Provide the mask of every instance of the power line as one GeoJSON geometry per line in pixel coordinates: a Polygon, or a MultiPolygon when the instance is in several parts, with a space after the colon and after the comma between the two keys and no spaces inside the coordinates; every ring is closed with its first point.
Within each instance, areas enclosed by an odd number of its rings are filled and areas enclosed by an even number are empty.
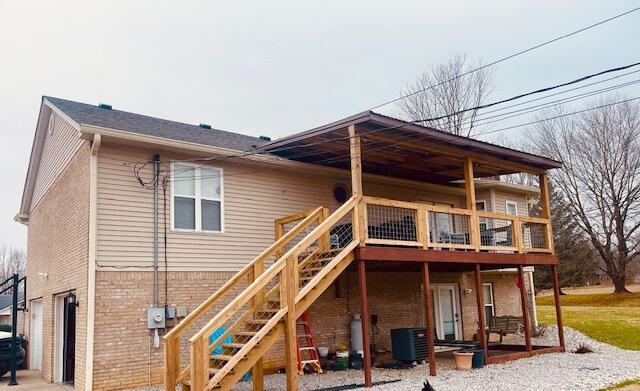
{"type": "Polygon", "coordinates": [[[491,116],[472,121],[471,120],[460,124],[461,125],[467,125],[473,122],[478,125],[476,126],[485,125],[528,114],[537,111],[552,107],[556,105],[561,105],[583,99],[622,88],[634,85],[640,83],[640,78],[627,82],[579,94],[573,95],[563,98],[530,106],[491,116]],[[494,118],[500,118],[492,121],[487,121],[494,118]]]}
{"type": "Polygon", "coordinates": [[[540,100],[545,99],[549,97],[560,95],[569,92],[584,88],[594,85],[599,84],[616,79],[633,74],[640,72],[640,70],[636,70],[627,73],[587,84],[544,96],[537,98],[499,108],[483,112],[480,116],[491,113],[508,109],[509,108],[516,107],[525,104],[540,100]]]}
{"type": "MultiPolygon", "coordinates": [[[[559,88],[579,83],[592,78],[606,74],[616,72],[638,66],[639,62],[608,69],[599,72],[580,77],[571,81],[542,88],[498,101],[469,108],[446,114],[441,116],[425,119],[420,119],[407,122],[409,123],[418,124],[426,122],[431,122],[460,114],[466,112],[491,107],[525,97],[550,91],[559,88]]],[[[244,157],[258,154],[280,152],[295,148],[302,148],[351,139],[351,136],[341,136],[334,138],[292,146],[287,146],[266,150],[262,147],[258,147],[238,154],[219,157],[198,158],[181,160],[183,162],[214,162],[227,160],[233,158],[244,157]]],[[[399,125],[357,133],[357,137],[363,136],[369,134],[382,132],[403,127],[405,123],[399,125]]],[[[447,133],[441,129],[441,132],[447,133]]]]}
{"type": "Polygon", "coordinates": [[[556,116],[530,122],[498,129],[485,132],[487,134],[495,133],[516,128],[520,127],[548,121],[555,119],[562,118],[571,115],[575,115],[579,114],[593,110],[633,101],[640,99],[640,96],[632,98],[612,103],[590,108],[577,111],[556,116]]]}
{"type": "MultiPolygon", "coordinates": [[[[484,134],[495,133],[521,127],[549,121],[555,119],[583,113],[602,108],[637,100],[640,99],[640,96],[633,98],[576,111],[556,116],[533,121],[490,131],[484,134]]],[[[262,169],[243,172],[233,174],[198,176],[184,180],[202,179],[239,176],[257,173],[279,171],[293,169],[290,167],[278,167],[271,169],[262,169]]],[[[313,162],[308,162],[311,164],[322,164],[338,162],[349,160],[352,158],[346,153],[345,156],[337,156],[313,162]]],[[[364,157],[368,153],[398,146],[398,144],[391,143],[380,147],[362,150],[360,157],[364,157]]],[[[421,136],[416,139],[412,134],[410,137],[405,136],[406,139],[414,139],[414,141],[419,141],[425,139],[429,136],[421,136]]],[[[179,180],[173,180],[173,182],[180,181],[184,181],[181,179],[179,180]]],[[[400,137],[395,140],[398,141],[400,137]]]]}
{"type": "Polygon", "coordinates": [[[594,74],[587,75],[571,81],[543,88],[498,101],[461,110],[454,113],[444,115],[427,119],[414,120],[413,123],[433,122],[442,119],[449,118],[449,117],[467,112],[491,107],[533,95],[549,91],[566,86],[578,83],[598,76],[631,68],[640,65],[640,62],[635,63],[615,68],[608,69],[594,74]]]}
{"type": "Polygon", "coordinates": [[[580,33],[590,29],[640,10],[640,6],[630,10],[590,25],[580,29],[533,46],[499,59],[466,72],[445,81],[415,91],[390,100],[369,109],[370,111],[387,105],[436,87],[449,82],[453,81],[470,74],[492,66],[518,56],[539,48],[580,33]]]}

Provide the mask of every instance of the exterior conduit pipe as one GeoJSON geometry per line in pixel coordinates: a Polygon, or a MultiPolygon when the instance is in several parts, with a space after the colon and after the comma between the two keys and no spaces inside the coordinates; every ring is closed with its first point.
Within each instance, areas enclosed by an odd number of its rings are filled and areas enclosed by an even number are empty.
{"type": "Polygon", "coordinates": [[[158,296],[159,289],[158,282],[159,252],[158,245],[159,247],[158,230],[159,223],[158,196],[159,175],[160,165],[160,154],[155,154],[153,158],[154,179],[153,180],[153,234],[153,273],[154,271],[153,280],[153,306],[158,306],[159,301],[158,296]]]}

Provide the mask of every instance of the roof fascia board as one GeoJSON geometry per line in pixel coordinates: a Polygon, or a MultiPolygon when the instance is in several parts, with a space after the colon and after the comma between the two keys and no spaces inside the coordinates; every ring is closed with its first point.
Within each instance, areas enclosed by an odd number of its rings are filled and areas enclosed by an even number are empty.
{"type": "MultiPolygon", "coordinates": [[[[180,150],[190,153],[204,153],[213,155],[234,156],[242,153],[242,151],[222,148],[146,135],[136,134],[120,130],[81,124],[81,137],[85,139],[92,139],[94,134],[101,134],[104,142],[114,139],[128,143],[143,143],[153,146],[159,146],[174,150],[180,150]]],[[[238,157],[246,162],[274,164],[290,171],[306,172],[332,177],[349,175],[349,170],[323,166],[291,160],[272,155],[257,154],[238,157]]],[[[381,184],[395,184],[401,186],[424,189],[454,194],[464,194],[464,189],[457,186],[449,186],[416,181],[368,173],[363,173],[363,178],[381,184]]]]}
{"type": "Polygon", "coordinates": [[[44,143],[44,135],[46,135],[44,123],[48,118],[51,111],[51,108],[43,102],[40,107],[38,119],[36,123],[36,129],[31,149],[31,153],[28,166],[19,212],[14,218],[14,220],[25,225],[28,220],[30,210],[30,206],[33,194],[37,172],[40,164],[41,155],[44,143]]]}
{"type": "Polygon", "coordinates": [[[432,129],[422,126],[391,118],[381,115],[375,113],[371,113],[371,120],[385,126],[390,126],[399,125],[403,123],[405,128],[416,132],[425,134],[453,144],[488,149],[492,152],[497,153],[511,153],[517,155],[521,158],[534,164],[545,164],[557,168],[561,168],[561,163],[552,159],[547,158],[499,146],[489,143],[432,129]]]}
{"type": "Polygon", "coordinates": [[[47,106],[58,115],[80,132],[81,128],[80,124],[48,100],[45,98],[43,98],[43,103],[47,106]]]}
{"type": "Polygon", "coordinates": [[[520,185],[511,183],[503,182],[488,182],[476,181],[475,187],[478,189],[505,189],[527,194],[536,195],[540,193],[539,189],[535,187],[520,185]]]}
{"type": "Polygon", "coordinates": [[[263,145],[266,148],[276,148],[280,146],[285,145],[311,137],[320,135],[344,128],[350,125],[356,125],[370,120],[371,112],[363,112],[344,119],[305,131],[278,139],[263,145]]]}
{"type": "Polygon", "coordinates": [[[67,122],[73,126],[76,130],[80,131],[80,125],[74,120],[45,98],[43,96],[42,100],[31,150],[31,154],[23,191],[20,209],[19,213],[14,218],[13,220],[25,224],[28,220],[33,193],[38,170],[41,162],[41,156],[46,136],[46,130],[51,112],[54,112],[67,122]]]}

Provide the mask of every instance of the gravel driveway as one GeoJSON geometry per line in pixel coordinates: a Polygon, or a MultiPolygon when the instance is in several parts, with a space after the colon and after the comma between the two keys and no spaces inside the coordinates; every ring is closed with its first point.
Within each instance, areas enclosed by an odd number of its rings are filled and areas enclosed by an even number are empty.
{"type": "MultiPolygon", "coordinates": [[[[388,382],[370,388],[370,390],[401,391],[408,390],[422,390],[423,381],[428,380],[436,391],[459,390],[555,390],[595,390],[618,383],[625,380],[640,378],[640,351],[631,351],[619,349],[596,341],[573,329],[565,327],[565,337],[568,353],[582,343],[586,344],[595,352],[587,354],[563,353],[545,354],[501,364],[488,365],[483,369],[479,369],[468,372],[461,372],[438,363],[438,374],[435,378],[426,376],[427,366],[423,364],[410,369],[387,369],[373,368],[373,382],[388,382]]],[[[300,390],[315,390],[343,385],[359,384],[363,382],[362,370],[347,370],[338,372],[329,371],[323,375],[312,374],[301,376],[299,382],[300,390]]],[[[283,374],[265,375],[265,390],[285,390],[283,374]]],[[[534,340],[534,344],[547,345],[557,344],[557,329],[550,325],[545,337],[534,340]]],[[[252,389],[250,383],[239,383],[235,389],[239,391],[248,391],[252,389]]]]}

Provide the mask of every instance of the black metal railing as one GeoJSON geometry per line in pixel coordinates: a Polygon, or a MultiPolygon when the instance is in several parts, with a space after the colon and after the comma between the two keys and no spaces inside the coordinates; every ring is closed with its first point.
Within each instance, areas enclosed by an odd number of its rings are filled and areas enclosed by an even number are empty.
{"type": "Polygon", "coordinates": [[[17,331],[17,315],[18,311],[26,311],[26,276],[21,277],[17,274],[15,274],[1,283],[0,284],[0,295],[8,291],[11,291],[12,297],[12,317],[11,315],[12,327],[11,353],[10,360],[10,380],[8,386],[17,385],[16,373],[17,367],[17,354],[19,349],[17,331]],[[21,283],[23,288],[23,306],[19,308],[19,303],[18,294],[21,283]]]}

